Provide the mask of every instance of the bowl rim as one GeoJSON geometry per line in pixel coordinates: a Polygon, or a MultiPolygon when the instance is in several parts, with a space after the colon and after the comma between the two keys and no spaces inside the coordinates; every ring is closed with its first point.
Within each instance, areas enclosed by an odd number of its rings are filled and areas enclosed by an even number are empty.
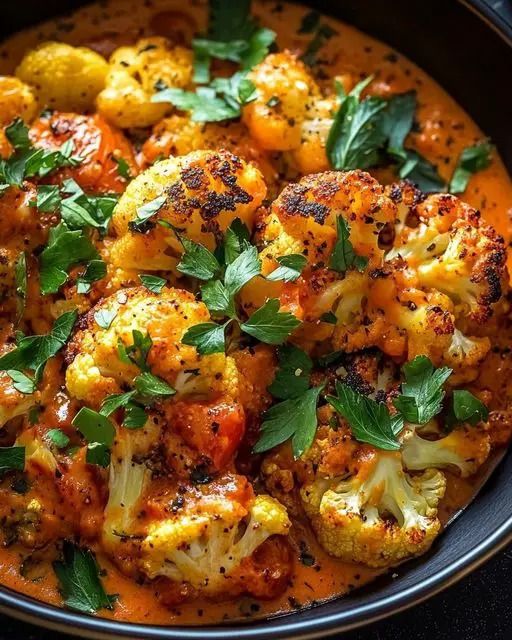
{"type": "MultiPolygon", "coordinates": [[[[17,592],[0,584],[0,612],[20,620],[72,635],[83,635],[96,640],[131,640],[143,638],[150,640],[221,640],[234,635],[243,640],[267,640],[271,636],[282,639],[310,640],[356,629],[403,611],[428,599],[454,584],[479,567],[512,542],[512,512],[487,538],[432,576],[392,595],[377,598],[372,602],[358,605],[348,610],[325,614],[321,614],[321,604],[318,608],[319,615],[311,619],[295,621],[292,614],[261,621],[257,626],[251,627],[248,623],[217,626],[170,627],[147,624],[124,622],[82,614],[48,604],[17,592]]],[[[496,5],[488,0],[459,0],[468,10],[472,11],[512,47],[512,7],[501,4],[498,12],[496,5]]]]}

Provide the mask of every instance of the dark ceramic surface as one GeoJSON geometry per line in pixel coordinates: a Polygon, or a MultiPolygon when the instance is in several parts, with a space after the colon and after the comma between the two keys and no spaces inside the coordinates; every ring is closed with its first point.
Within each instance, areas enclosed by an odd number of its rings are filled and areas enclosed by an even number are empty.
{"type": "MultiPolygon", "coordinates": [[[[387,620],[376,623],[362,630],[343,635],[343,640],[455,640],[509,640],[511,636],[512,622],[512,592],[510,585],[512,578],[512,547],[507,551],[499,554],[487,564],[447,591],[412,609],[387,620]]],[[[0,616],[0,640],[73,640],[70,636],[61,635],[4,617],[0,616]]]]}

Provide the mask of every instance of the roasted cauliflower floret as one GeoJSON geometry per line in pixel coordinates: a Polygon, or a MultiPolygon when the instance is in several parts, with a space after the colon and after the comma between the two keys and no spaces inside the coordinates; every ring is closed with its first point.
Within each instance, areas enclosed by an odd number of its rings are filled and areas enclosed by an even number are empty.
{"type": "Polygon", "coordinates": [[[192,65],[193,59],[192,52],[180,46],[173,46],[167,39],[160,37],[152,37],[139,40],[135,46],[127,46],[117,49],[110,57],[105,89],[97,97],[97,108],[109,121],[122,128],[151,126],[164,117],[169,109],[169,105],[152,103],[151,98],[156,91],[159,84],[175,88],[185,88],[191,83],[193,70],[192,65]]]}
{"type": "Polygon", "coordinates": [[[245,106],[243,112],[243,121],[247,126],[251,135],[258,143],[263,150],[288,152],[286,158],[293,169],[304,175],[328,170],[329,166],[325,148],[327,139],[338,104],[338,99],[334,96],[324,97],[318,85],[308,69],[298,57],[288,51],[270,54],[250,72],[249,77],[255,85],[258,91],[257,98],[245,106]]]}
{"type": "Polygon", "coordinates": [[[266,247],[261,254],[264,263],[289,254],[301,254],[307,257],[308,263],[312,265],[326,265],[331,254],[337,237],[337,217],[342,216],[350,228],[350,240],[356,253],[380,264],[383,254],[379,246],[379,234],[386,224],[394,221],[396,214],[395,204],[384,195],[383,188],[367,173],[361,171],[339,172],[332,171],[304,177],[298,183],[287,186],[273,204],[269,215],[265,220],[261,241],[266,247]]]}
{"type": "Polygon", "coordinates": [[[368,174],[360,171],[342,172],[331,171],[304,177],[297,183],[288,185],[273,203],[269,214],[258,226],[257,242],[261,245],[262,274],[267,275],[279,266],[278,258],[292,254],[299,254],[304,256],[312,270],[304,275],[306,283],[300,281],[289,286],[254,278],[246,287],[242,295],[242,301],[246,309],[259,306],[266,297],[281,297],[282,304],[292,310],[289,303],[294,294],[300,298],[298,310],[292,311],[303,318],[306,308],[315,308],[315,298],[320,295],[326,284],[317,281],[316,269],[327,267],[337,239],[338,217],[342,217],[350,227],[350,240],[357,255],[367,258],[374,265],[381,265],[383,253],[379,246],[379,234],[385,225],[395,221],[396,207],[383,193],[383,188],[368,174]],[[306,290],[310,280],[312,286],[302,295],[299,289],[305,285],[306,290]]]}
{"type": "Polygon", "coordinates": [[[278,151],[286,151],[299,148],[301,141],[302,123],[307,116],[308,110],[321,96],[318,86],[306,67],[298,58],[287,51],[268,55],[262,62],[252,69],[248,77],[255,84],[259,96],[244,108],[243,119],[253,137],[263,149],[278,151]]]}
{"type": "Polygon", "coordinates": [[[18,78],[10,76],[0,76],[0,125],[3,126],[9,125],[15,118],[20,117],[26,122],[30,122],[36,114],[37,108],[37,102],[32,89],[18,78]]]}
{"type": "Polygon", "coordinates": [[[25,55],[16,71],[16,76],[31,87],[35,93],[40,105],[65,111],[85,111],[93,108],[95,98],[105,85],[108,66],[104,58],[94,51],[84,47],[74,47],[64,43],[56,42],[46,42],[31,50],[25,55]]]}
{"type": "Polygon", "coordinates": [[[421,475],[411,476],[403,468],[400,453],[380,452],[370,455],[363,461],[357,474],[347,478],[318,479],[302,488],[301,493],[304,508],[310,519],[319,541],[329,554],[347,561],[358,562],[374,567],[389,567],[426,552],[440,531],[441,526],[437,516],[437,506],[445,491],[446,479],[441,472],[431,469],[421,475]]]}
{"type": "Polygon", "coordinates": [[[104,519],[102,539],[106,547],[113,552],[119,551],[119,547],[122,543],[123,536],[128,537],[136,533],[140,528],[137,519],[137,507],[151,479],[151,472],[144,460],[158,441],[159,433],[159,427],[153,420],[149,419],[142,429],[134,430],[118,427],[115,440],[112,449],[108,485],[109,497],[104,513],[104,519]]]}
{"type": "Polygon", "coordinates": [[[497,234],[493,228],[483,222],[478,212],[453,196],[441,194],[430,196],[415,207],[411,214],[416,223],[413,227],[406,226],[395,240],[394,247],[387,255],[387,260],[400,256],[415,273],[420,286],[435,289],[449,296],[454,304],[457,319],[467,317],[474,322],[482,324],[488,320],[507,287],[506,252],[503,238],[497,234]]]}
{"type": "MultiPolygon", "coordinates": [[[[226,368],[226,357],[222,354],[200,356],[195,348],[181,343],[182,337],[189,327],[209,320],[209,314],[203,303],[197,302],[192,293],[175,289],[165,289],[158,296],[141,287],[120,291],[94,307],[88,314],[85,328],[77,332],[67,347],[67,357],[70,362],[66,372],[66,384],[71,396],[97,406],[106,395],[120,392],[123,385],[130,385],[140,372],[140,367],[125,358],[120,357],[120,345],[130,349],[134,344],[134,330],[144,337],[149,335],[151,341],[147,346],[146,364],[154,374],[162,378],[184,395],[186,391],[180,378],[187,375],[194,378],[193,393],[206,396],[222,391],[228,382],[223,379],[226,368]],[[97,322],[98,313],[113,316],[109,328],[103,329],[97,322]]],[[[137,358],[144,358],[143,354],[137,353],[137,358]]]]}
{"type": "Polygon", "coordinates": [[[206,595],[224,594],[243,564],[270,536],[288,534],[290,523],[285,508],[273,498],[265,495],[256,496],[246,504],[224,497],[207,496],[192,509],[186,509],[173,517],[149,526],[147,535],[141,545],[141,568],[149,577],[166,576],[175,582],[184,583],[206,595]]]}
{"type": "Polygon", "coordinates": [[[405,466],[408,470],[419,471],[433,467],[440,468],[457,468],[463,477],[473,475],[487,458],[490,451],[490,438],[486,432],[473,427],[461,427],[454,430],[449,434],[436,440],[428,440],[422,437],[418,430],[412,430],[404,436],[402,455],[405,466]]]}
{"type": "Polygon", "coordinates": [[[131,182],[115,208],[112,223],[118,239],[112,248],[111,257],[114,264],[128,268],[142,268],[152,270],[168,269],[175,271],[178,260],[183,250],[181,244],[173,230],[163,226],[157,222],[169,223],[190,239],[201,243],[213,251],[217,240],[235,218],[239,218],[251,229],[255,213],[266,195],[266,187],[262,176],[256,167],[226,151],[196,151],[185,156],[166,160],[153,165],[131,182]],[[134,227],[140,208],[159,198],[162,205],[142,227],[134,227]]]}
{"type": "Polygon", "coordinates": [[[144,160],[150,163],[172,156],[184,156],[191,152],[199,150],[215,150],[224,149],[242,158],[247,162],[251,161],[258,167],[263,174],[268,185],[274,183],[277,179],[276,170],[272,165],[268,154],[260,149],[254,140],[250,137],[246,127],[240,122],[231,121],[220,123],[207,123],[195,122],[188,116],[173,115],[157,123],[154,128],[152,134],[144,144],[142,149],[144,160]]]}
{"type": "Polygon", "coordinates": [[[427,355],[436,366],[450,366],[454,371],[453,384],[475,380],[478,375],[478,369],[490,348],[490,340],[486,337],[467,336],[456,327],[455,308],[450,298],[434,289],[425,291],[416,287],[417,282],[400,262],[397,266],[389,261],[385,269],[378,270],[378,275],[349,273],[344,280],[336,281],[325,287],[316,304],[316,313],[333,311],[337,319],[333,335],[334,347],[345,351],[353,351],[376,346],[390,356],[412,360],[418,355],[427,355]]]}

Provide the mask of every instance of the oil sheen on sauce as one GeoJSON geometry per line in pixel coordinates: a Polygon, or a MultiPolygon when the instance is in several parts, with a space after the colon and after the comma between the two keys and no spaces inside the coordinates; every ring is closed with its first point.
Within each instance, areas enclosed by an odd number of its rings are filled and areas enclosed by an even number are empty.
{"type": "MultiPolygon", "coordinates": [[[[105,611],[100,614],[120,620],[167,625],[176,624],[205,624],[230,619],[247,619],[287,612],[347,593],[376,577],[376,571],[330,559],[320,548],[309,531],[296,524],[292,540],[296,545],[294,574],[288,589],[282,596],[269,602],[243,598],[233,602],[209,604],[201,601],[169,609],[160,604],[152,587],[138,585],[124,576],[100,554],[100,564],[106,571],[104,582],[107,592],[120,594],[113,612],[105,611]],[[308,554],[301,553],[300,541],[306,541],[308,554]]],[[[323,83],[332,84],[334,76],[350,74],[355,80],[374,74],[374,86],[383,95],[415,89],[419,105],[417,118],[420,125],[411,142],[420,152],[437,165],[443,178],[448,179],[463,148],[482,139],[483,134],[471,119],[439,85],[411,62],[385,45],[349,26],[333,19],[324,18],[336,32],[322,50],[323,83]]],[[[57,40],[90,46],[107,57],[118,46],[131,43],[144,36],[158,34],[189,44],[195,32],[205,30],[207,15],[207,1],[191,0],[185,3],[174,0],[119,0],[96,4],[18,34],[0,46],[0,74],[12,74],[25,51],[46,40],[57,40]]],[[[489,168],[473,176],[463,198],[479,210],[509,242],[512,236],[511,216],[512,184],[499,157],[495,156],[489,168]]],[[[301,19],[307,11],[304,7],[278,2],[254,1],[253,10],[263,24],[276,32],[279,49],[304,50],[312,35],[298,35],[301,19]]],[[[14,547],[0,549],[0,568],[1,582],[15,590],[56,605],[62,603],[51,566],[41,567],[35,581],[20,576],[20,553],[14,547]]],[[[469,481],[449,476],[448,490],[440,511],[440,518],[446,522],[450,515],[470,499],[474,489],[469,481]]]]}

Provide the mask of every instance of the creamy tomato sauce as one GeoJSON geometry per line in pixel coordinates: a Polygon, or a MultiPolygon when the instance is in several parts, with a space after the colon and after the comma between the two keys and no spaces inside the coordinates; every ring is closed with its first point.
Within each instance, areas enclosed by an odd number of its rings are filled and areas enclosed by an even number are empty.
{"type": "MultiPolygon", "coordinates": [[[[199,624],[286,613],[348,592],[375,578],[377,571],[332,559],[319,547],[310,529],[296,521],[291,535],[294,552],[294,568],[290,583],[283,595],[270,601],[243,598],[232,602],[196,602],[170,608],[163,605],[155,596],[156,587],[138,584],[126,577],[100,553],[98,559],[105,572],[104,582],[107,592],[120,594],[114,611],[102,611],[100,615],[122,620],[161,624],[199,624]]],[[[336,32],[322,50],[322,84],[331,84],[335,76],[349,76],[356,81],[373,73],[375,80],[374,89],[384,96],[413,89],[417,92],[419,107],[417,117],[419,125],[411,137],[411,144],[438,167],[442,178],[449,180],[462,149],[482,139],[483,134],[467,114],[436,82],[403,56],[365,34],[334,19],[324,19],[336,32]]],[[[189,43],[193,34],[205,30],[207,15],[207,2],[195,0],[185,3],[174,0],[120,0],[99,3],[15,35],[0,47],[0,74],[11,74],[27,50],[46,40],[60,40],[74,45],[84,44],[107,56],[118,46],[134,42],[142,36],[158,34],[189,43]]],[[[488,221],[509,241],[512,237],[512,184],[500,158],[495,152],[491,165],[471,178],[464,199],[480,210],[488,221]]],[[[20,573],[21,551],[15,545],[0,549],[0,571],[2,583],[18,591],[56,605],[62,604],[55,576],[47,560],[20,573]]],[[[261,1],[254,3],[253,10],[263,24],[277,32],[278,49],[304,50],[312,35],[297,33],[306,9],[298,5],[261,1]]],[[[444,522],[471,498],[475,479],[465,480],[448,475],[448,489],[439,512],[444,522]]],[[[491,372],[500,367],[500,374],[507,375],[507,366],[496,363],[504,358],[495,351],[486,367],[491,372]]],[[[499,385],[491,373],[487,382],[494,388],[499,385]]],[[[49,328],[42,321],[38,331],[43,332],[49,328]]],[[[509,336],[502,336],[504,349],[509,336]]]]}

